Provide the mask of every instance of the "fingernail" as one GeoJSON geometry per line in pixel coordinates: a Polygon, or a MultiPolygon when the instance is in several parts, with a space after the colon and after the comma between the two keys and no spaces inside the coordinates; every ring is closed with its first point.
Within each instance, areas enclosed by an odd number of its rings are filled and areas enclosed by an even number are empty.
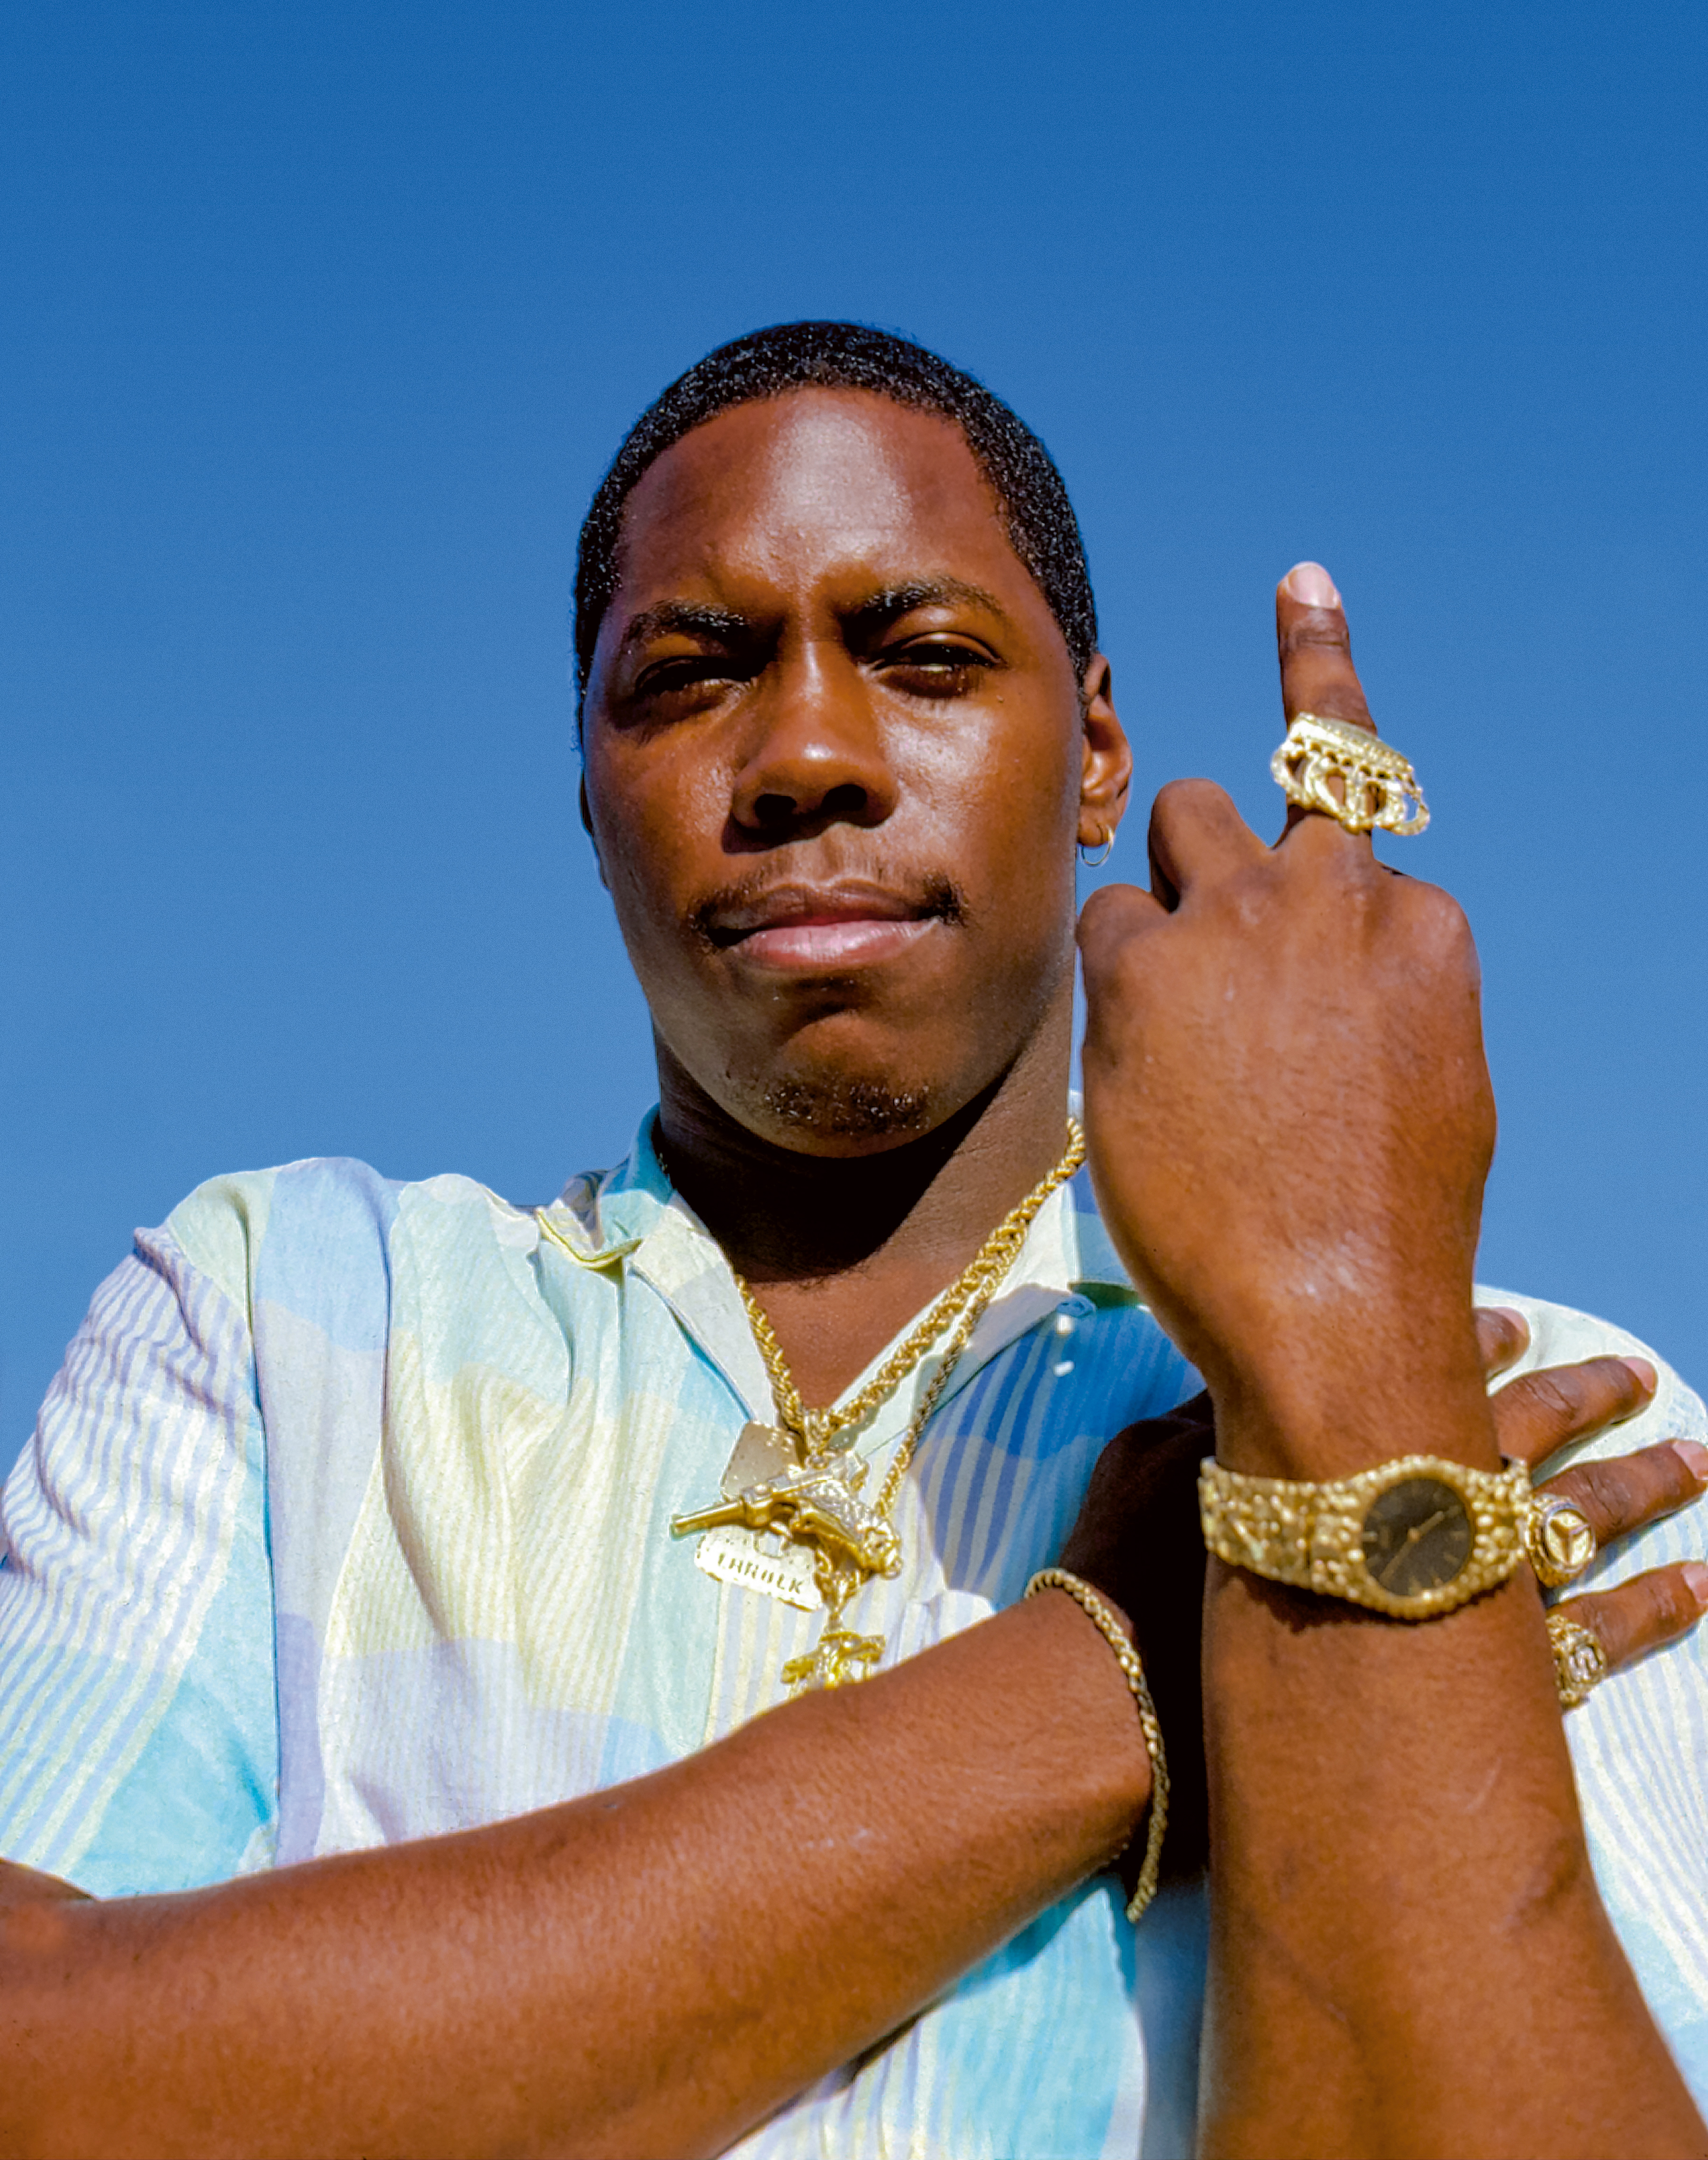
{"type": "Polygon", "coordinates": [[[1674,1451],[1700,1483],[1708,1484],[1708,1447],[1700,1442],[1686,1440],[1675,1440],[1671,1444],[1674,1451]]]}
{"type": "Polygon", "coordinates": [[[1658,1372],[1651,1362],[1643,1358],[1628,1357],[1621,1360],[1634,1375],[1645,1394],[1652,1394],[1658,1385],[1658,1372]]]}
{"type": "Polygon", "coordinates": [[[1492,1315],[1510,1323],[1517,1333],[1528,1341],[1529,1331],[1527,1319],[1524,1313],[1516,1308],[1496,1306],[1485,1309],[1492,1315]]]}
{"type": "Polygon", "coordinates": [[[1683,1577],[1700,1609],[1708,1610],[1708,1565],[1699,1560],[1685,1563],[1681,1571],[1683,1577]]]}
{"type": "Polygon", "coordinates": [[[1285,583],[1290,595],[1303,605],[1316,608],[1339,608],[1342,605],[1341,596],[1326,569],[1315,562],[1306,561],[1297,564],[1288,573],[1285,583]]]}

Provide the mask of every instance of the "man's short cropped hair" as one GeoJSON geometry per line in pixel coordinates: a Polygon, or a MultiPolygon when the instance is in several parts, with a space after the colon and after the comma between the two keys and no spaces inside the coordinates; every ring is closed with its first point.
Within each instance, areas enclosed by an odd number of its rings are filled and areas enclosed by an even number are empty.
{"type": "Polygon", "coordinates": [[[1077,675],[1082,677],[1098,642],[1095,608],[1081,532],[1062,476],[1042,444],[1008,406],[971,376],[916,343],[851,322],[807,320],[761,329],[717,348],[671,384],[635,423],[594,496],[581,529],[574,591],[574,627],[579,704],[586,690],[600,624],[616,587],[623,511],[628,496],[655,460],[694,428],[733,407],[803,387],[870,391],[911,408],[940,415],[958,425],[1003,511],[1010,544],[1036,583],[1060,627],[1077,675]]]}

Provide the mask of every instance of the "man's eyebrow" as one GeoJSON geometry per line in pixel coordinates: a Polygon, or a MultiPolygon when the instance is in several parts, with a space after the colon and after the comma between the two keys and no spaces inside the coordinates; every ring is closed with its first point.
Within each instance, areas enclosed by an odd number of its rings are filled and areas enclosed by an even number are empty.
{"type": "Polygon", "coordinates": [[[748,619],[733,611],[713,606],[686,602],[667,601],[638,614],[626,625],[619,645],[621,651],[651,637],[672,632],[729,641],[751,632],[753,626],[748,619]]]}
{"type": "Polygon", "coordinates": [[[955,602],[977,606],[1005,624],[1010,619],[1006,610],[990,592],[965,581],[947,576],[907,582],[883,589],[846,611],[844,620],[875,627],[923,607],[955,602]]]}
{"type": "MultiPolygon", "coordinates": [[[[908,581],[879,589],[844,613],[844,620],[873,630],[921,607],[957,602],[979,607],[1006,624],[1010,616],[993,594],[967,581],[947,576],[908,581]]],[[[750,619],[733,610],[701,603],[667,600],[638,613],[624,626],[618,648],[623,652],[654,636],[675,633],[732,644],[753,634],[755,626],[750,619]]]]}

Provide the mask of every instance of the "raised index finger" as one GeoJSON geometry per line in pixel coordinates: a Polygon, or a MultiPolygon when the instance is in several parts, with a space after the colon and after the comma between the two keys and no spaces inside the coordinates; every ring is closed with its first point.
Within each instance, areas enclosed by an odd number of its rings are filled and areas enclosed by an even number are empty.
{"type": "Polygon", "coordinates": [[[1355,724],[1376,732],[1351,656],[1349,634],[1342,598],[1327,571],[1317,563],[1305,561],[1295,566],[1280,582],[1276,591],[1276,622],[1284,710],[1288,724],[1300,713],[1311,713],[1355,724]]]}

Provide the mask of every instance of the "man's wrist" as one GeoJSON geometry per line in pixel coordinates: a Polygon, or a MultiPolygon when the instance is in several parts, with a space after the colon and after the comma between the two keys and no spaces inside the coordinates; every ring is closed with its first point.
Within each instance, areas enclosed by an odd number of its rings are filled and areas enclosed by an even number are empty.
{"type": "Polygon", "coordinates": [[[1404,1340],[1396,1330],[1371,1331],[1350,1342],[1344,1332],[1295,1337],[1279,1348],[1229,1368],[1211,1382],[1216,1408],[1217,1459],[1227,1467],[1255,1476],[1307,1480],[1341,1478],[1401,1456],[1431,1454],[1478,1469],[1498,1469],[1501,1458],[1472,1321],[1467,1310],[1463,1329],[1404,1340]]]}
{"type": "MultiPolygon", "coordinates": [[[[1071,1773],[1098,1788],[1101,1813],[1114,1831],[1107,1857],[1112,1859],[1128,1846],[1145,1815],[1152,1797],[1152,1764],[1125,1675],[1097,1627],[1072,1597],[1054,1590],[1022,1600],[1011,1617],[1046,1645],[1062,1702],[1076,1702],[1081,1710],[1083,1754],[1071,1773]]],[[[1105,1600],[1122,1628],[1131,1633],[1127,1615],[1111,1600],[1105,1600]]]]}

